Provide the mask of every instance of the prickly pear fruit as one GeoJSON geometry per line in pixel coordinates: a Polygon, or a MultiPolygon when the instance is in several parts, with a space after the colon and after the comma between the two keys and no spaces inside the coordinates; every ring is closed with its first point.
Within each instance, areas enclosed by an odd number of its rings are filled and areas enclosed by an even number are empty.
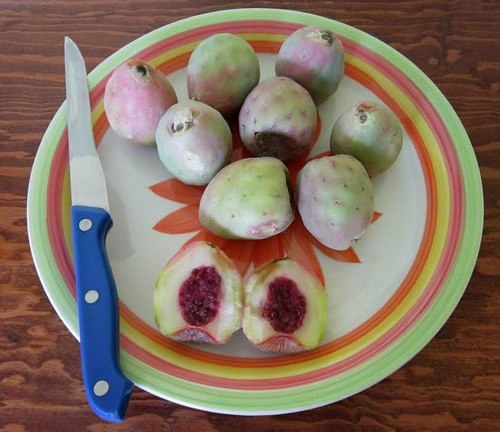
{"type": "Polygon", "coordinates": [[[257,84],[260,78],[260,67],[258,57],[250,44],[238,36],[228,33],[220,33],[211,36],[200,43],[191,54],[187,68],[187,86],[189,98],[203,102],[211,106],[226,116],[238,112],[247,95],[257,84]]]}
{"type": "Polygon", "coordinates": [[[220,113],[208,105],[195,101],[184,101],[170,107],[160,120],[156,133],[156,141],[160,159],[169,172],[182,182],[193,185],[206,185],[220,169],[228,163],[232,152],[232,133],[227,123],[220,113]]]}
{"type": "Polygon", "coordinates": [[[337,155],[310,160],[298,174],[296,186],[296,198],[300,214],[305,227],[316,239],[329,248],[340,250],[348,249],[360,238],[370,223],[374,208],[374,197],[371,182],[366,171],[361,163],[350,155],[337,155]]]}
{"type": "Polygon", "coordinates": [[[226,238],[255,239],[263,239],[278,234],[286,229],[294,219],[291,186],[288,170],[284,164],[277,159],[266,157],[261,158],[247,158],[232,163],[223,168],[211,181],[206,188],[201,198],[199,210],[199,220],[204,227],[216,235],[226,238]]]}
{"type": "Polygon", "coordinates": [[[160,273],[157,279],[154,292],[154,317],[161,333],[175,340],[189,342],[219,344],[224,343],[241,327],[242,313],[242,282],[241,277],[234,265],[220,249],[209,243],[200,241],[192,243],[179,251],[166,265],[160,273]]]}
{"type": "Polygon", "coordinates": [[[275,65],[276,75],[289,77],[300,84],[309,91],[316,104],[320,104],[336,91],[344,74],[344,52],[343,47],[339,39],[332,31],[312,26],[299,28],[285,40],[280,49],[275,65]]]}
{"type": "Polygon", "coordinates": [[[120,137],[130,142],[141,145],[154,145],[156,128],[161,117],[170,106],[177,102],[177,96],[171,84],[161,72],[148,64],[138,60],[131,60],[115,68],[106,85],[104,97],[104,108],[111,127],[120,137]]]}
{"type": "Polygon", "coordinates": [[[256,346],[262,350],[276,352],[295,352],[312,349],[317,346],[324,335],[327,323],[327,292],[317,278],[292,259],[286,258],[266,264],[259,268],[246,279],[244,291],[243,331],[247,338],[256,346]]]}
{"type": "Polygon", "coordinates": [[[247,97],[240,111],[239,118],[239,133],[245,147],[255,156],[271,156],[284,161],[292,159],[305,151],[312,142],[317,123],[317,111],[310,94],[300,85],[287,77],[272,77],[265,80],[253,89],[247,97]]]}
{"type": "Polygon", "coordinates": [[[373,102],[361,102],[340,116],[332,130],[330,142],[331,151],[335,154],[349,154],[357,158],[364,166],[368,173],[372,177],[388,169],[395,161],[399,155],[402,147],[403,135],[401,126],[396,116],[386,107],[373,102]]]}

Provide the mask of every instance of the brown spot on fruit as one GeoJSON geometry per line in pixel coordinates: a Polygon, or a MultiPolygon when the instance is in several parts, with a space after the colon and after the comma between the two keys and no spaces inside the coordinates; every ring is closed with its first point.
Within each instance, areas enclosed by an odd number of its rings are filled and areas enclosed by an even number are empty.
{"type": "Polygon", "coordinates": [[[257,155],[262,156],[274,157],[282,160],[287,160],[292,159],[302,152],[304,148],[298,141],[286,135],[275,132],[256,132],[254,135],[255,143],[257,150],[257,155]]]}
{"type": "Polygon", "coordinates": [[[136,72],[144,77],[146,76],[148,72],[146,67],[144,66],[145,65],[139,64],[135,66],[135,68],[136,72]]]}
{"type": "Polygon", "coordinates": [[[296,284],[293,280],[281,276],[273,280],[269,286],[267,298],[263,310],[263,316],[269,323],[275,331],[287,334],[293,333],[301,327],[306,313],[306,301],[304,296],[299,290],[296,284]]]}
{"type": "Polygon", "coordinates": [[[220,305],[221,295],[221,278],[214,266],[202,266],[192,270],[190,275],[183,283],[179,291],[178,300],[179,307],[183,318],[187,323],[193,326],[200,326],[205,325],[213,321],[217,314],[220,305]]]}
{"type": "Polygon", "coordinates": [[[357,115],[361,124],[363,124],[365,123],[367,119],[367,115],[364,109],[358,108],[356,111],[356,115],[357,115]]]}
{"type": "Polygon", "coordinates": [[[332,32],[326,30],[322,30],[324,31],[321,31],[321,39],[326,42],[327,46],[331,46],[332,45],[335,38],[335,37],[332,32]]]}
{"type": "Polygon", "coordinates": [[[361,111],[373,112],[376,108],[375,104],[371,102],[367,101],[363,102],[362,102],[358,105],[357,109],[361,111]]]}

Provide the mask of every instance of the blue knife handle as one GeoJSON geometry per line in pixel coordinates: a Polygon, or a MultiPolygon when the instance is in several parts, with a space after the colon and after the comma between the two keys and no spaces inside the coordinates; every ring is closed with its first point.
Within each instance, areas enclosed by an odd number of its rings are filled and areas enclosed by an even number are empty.
{"type": "Polygon", "coordinates": [[[134,384],[122,374],[119,365],[119,305],[116,287],[107,256],[105,243],[107,234],[112,224],[112,219],[105,209],[83,206],[72,206],[73,242],[77,289],[77,297],[82,367],[84,386],[88,401],[95,413],[107,421],[116,422],[123,421],[134,384]]]}

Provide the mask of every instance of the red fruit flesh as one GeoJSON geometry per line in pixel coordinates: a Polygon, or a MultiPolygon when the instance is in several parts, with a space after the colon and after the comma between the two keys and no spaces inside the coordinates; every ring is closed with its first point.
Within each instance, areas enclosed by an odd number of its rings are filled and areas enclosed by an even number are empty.
{"type": "Polygon", "coordinates": [[[193,326],[200,326],[205,325],[214,320],[219,309],[221,297],[221,278],[214,266],[201,266],[192,270],[190,275],[183,283],[179,291],[178,300],[179,307],[183,318],[187,323],[193,326]]]}
{"type": "Polygon", "coordinates": [[[266,302],[263,309],[263,316],[269,323],[275,331],[287,334],[292,333],[302,326],[306,312],[306,303],[304,295],[302,294],[293,280],[280,276],[273,280],[269,286],[266,302]]]}

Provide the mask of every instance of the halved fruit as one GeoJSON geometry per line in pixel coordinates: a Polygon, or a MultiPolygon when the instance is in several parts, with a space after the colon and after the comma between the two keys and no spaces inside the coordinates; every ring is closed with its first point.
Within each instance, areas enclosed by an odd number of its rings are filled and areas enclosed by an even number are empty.
{"type": "Polygon", "coordinates": [[[297,352],[311,349],[317,346],[324,335],[327,323],[327,296],[325,288],[316,277],[291,258],[285,258],[280,260],[276,260],[262,266],[252,273],[246,281],[244,289],[245,303],[243,313],[243,331],[247,338],[257,347],[265,351],[278,352],[297,352]]]}
{"type": "Polygon", "coordinates": [[[219,248],[207,242],[200,241],[192,243],[179,251],[166,265],[160,273],[157,279],[154,292],[154,316],[161,333],[175,340],[188,342],[220,344],[225,342],[241,327],[242,313],[242,281],[241,276],[232,262],[219,248]]]}

